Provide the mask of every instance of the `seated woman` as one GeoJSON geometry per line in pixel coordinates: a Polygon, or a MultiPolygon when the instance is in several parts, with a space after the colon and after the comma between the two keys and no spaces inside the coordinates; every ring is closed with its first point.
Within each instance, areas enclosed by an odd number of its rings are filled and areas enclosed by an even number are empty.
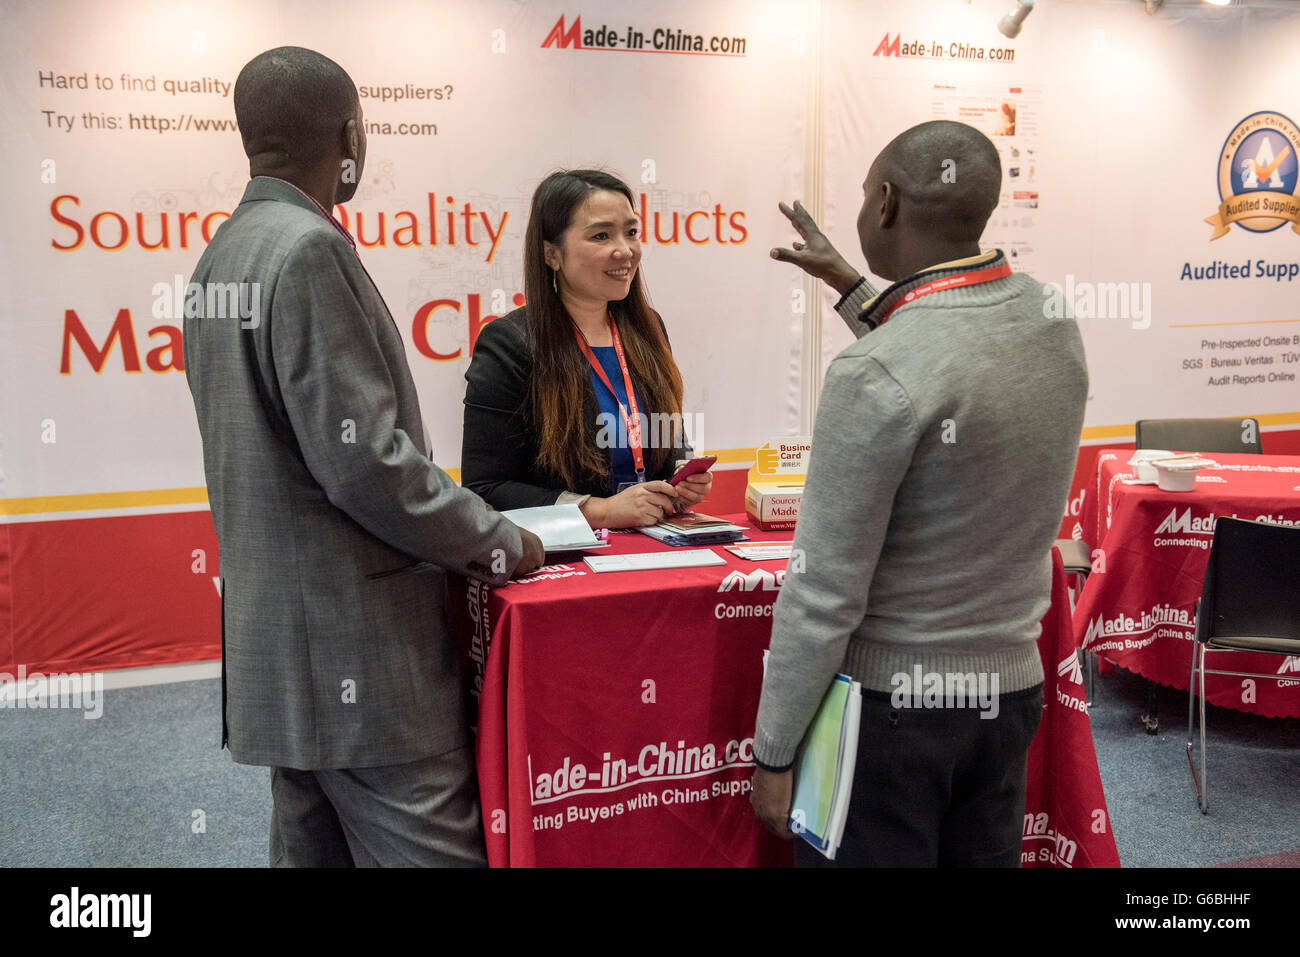
{"type": "Polygon", "coordinates": [[[485,326],[477,339],[467,378],[462,456],[462,483],[499,510],[577,502],[591,527],[615,528],[653,524],[704,499],[712,484],[708,473],[689,477],[674,488],[665,481],[691,453],[681,422],[683,380],[670,351],[665,326],[649,305],[638,270],[641,252],[632,192],[620,179],[597,170],[577,170],[550,174],[535,191],[525,238],[525,292],[527,305],[485,326]]]}

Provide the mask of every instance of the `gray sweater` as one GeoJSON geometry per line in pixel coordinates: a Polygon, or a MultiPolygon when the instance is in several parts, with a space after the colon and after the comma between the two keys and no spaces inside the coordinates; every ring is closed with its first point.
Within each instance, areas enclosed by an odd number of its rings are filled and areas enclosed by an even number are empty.
{"type": "MultiPolygon", "coordinates": [[[[943,290],[906,303],[874,331],[852,314],[874,290],[861,284],[837,307],[859,339],[836,356],[828,368],[815,425],[809,474],[794,539],[795,554],[774,610],[771,646],[757,722],[755,754],[761,765],[788,767],[835,672],[843,670],[871,690],[889,694],[899,673],[996,673],[1001,695],[1031,688],[1044,680],[1035,641],[1050,600],[1051,552],[1077,455],[1088,382],[1082,342],[1074,320],[1045,318],[1043,286],[1025,274],[1014,274],[991,282],[943,290]]],[[[867,319],[932,277],[959,271],[936,269],[895,284],[862,313],[867,319]]]]}

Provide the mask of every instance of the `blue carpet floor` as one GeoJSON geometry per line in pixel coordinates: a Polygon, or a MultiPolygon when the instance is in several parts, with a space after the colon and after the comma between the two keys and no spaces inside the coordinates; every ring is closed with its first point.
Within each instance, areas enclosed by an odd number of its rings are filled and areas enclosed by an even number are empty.
{"type": "MultiPolygon", "coordinates": [[[[268,769],[236,765],[219,746],[220,685],[216,679],[106,691],[102,718],[87,721],[78,711],[0,709],[0,866],[264,866],[266,862],[271,801],[268,769]]],[[[1137,719],[1145,704],[1142,681],[1121,671],[1097,679],[1092,721],[1102,778],[1121,860],[1126,867],[1218,865],[1271,855],[1289,855],[1300,848],[1300,719],[1264,719],[1215,708],[1209,710],[1210,815],[1198,813],[1185,756],[1186,694],[1161,689],[1161,735],[1149,737],[1137,719]]]]}
{"type": "Polygon", "coordinates": [[[271,802],[269,769],[236,765],[220,747],[220,682],[207,680],[104,691],[103,716],[90,721],[76,710],[0,710],[0,843],[0,866],[266,866],[271,802]]]}
{"type": "Polygon", "coordinates": [[[1137,676],[1121,671],[1097,677],[1091,719],[1098,762],[1123,867],[1201,867],[1300,849],[1300,723],[1300,719],[1261,718],[1214,706],[1207,709],[1209,815],[1199,813],[1186,754],[1188,693],[1159,687],[1160,734],[1148,736],[1139,718],[1145,707],[1145,683],[1137,676]]]}

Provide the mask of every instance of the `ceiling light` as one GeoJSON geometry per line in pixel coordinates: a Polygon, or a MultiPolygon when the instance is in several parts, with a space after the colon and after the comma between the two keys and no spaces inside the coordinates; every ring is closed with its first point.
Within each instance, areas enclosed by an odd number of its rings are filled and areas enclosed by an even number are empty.
{"type": "Polygon", "coordinates": [[[1023,22],[1032,10],[1034,5],[1034,0],[1017,0],[1017,8],[1011,13],[1001,18],[998,24],[999,31],[1008,38],[1014,38],[1019,34],[1023,22]]]}

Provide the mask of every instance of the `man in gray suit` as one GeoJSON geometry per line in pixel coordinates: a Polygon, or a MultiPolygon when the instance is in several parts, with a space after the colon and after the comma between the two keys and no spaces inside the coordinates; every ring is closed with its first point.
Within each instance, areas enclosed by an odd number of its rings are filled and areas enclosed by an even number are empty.
{"type": "Polygon", "coordinates": [[[457,657],[446,628],[444,569],[499,584],[542,563],[541,543],[455,483],[428,458],[418,399],[399,332],[347,235],[328,211],[352,197],[364,163],[366,144],[357,89],[341,67],[314,51],[285,46],[259,55],[243,68],[234,87],[235,110],[252,177],[238,208],[218,230],[196,267],[190,290],[200,289],[184,318],[185,365],[203,442],[205,474],[221,555],[223,615],[223,738],[236,762],[272,767],[271,866],[482,865],[483,837],[457,657]]]}

